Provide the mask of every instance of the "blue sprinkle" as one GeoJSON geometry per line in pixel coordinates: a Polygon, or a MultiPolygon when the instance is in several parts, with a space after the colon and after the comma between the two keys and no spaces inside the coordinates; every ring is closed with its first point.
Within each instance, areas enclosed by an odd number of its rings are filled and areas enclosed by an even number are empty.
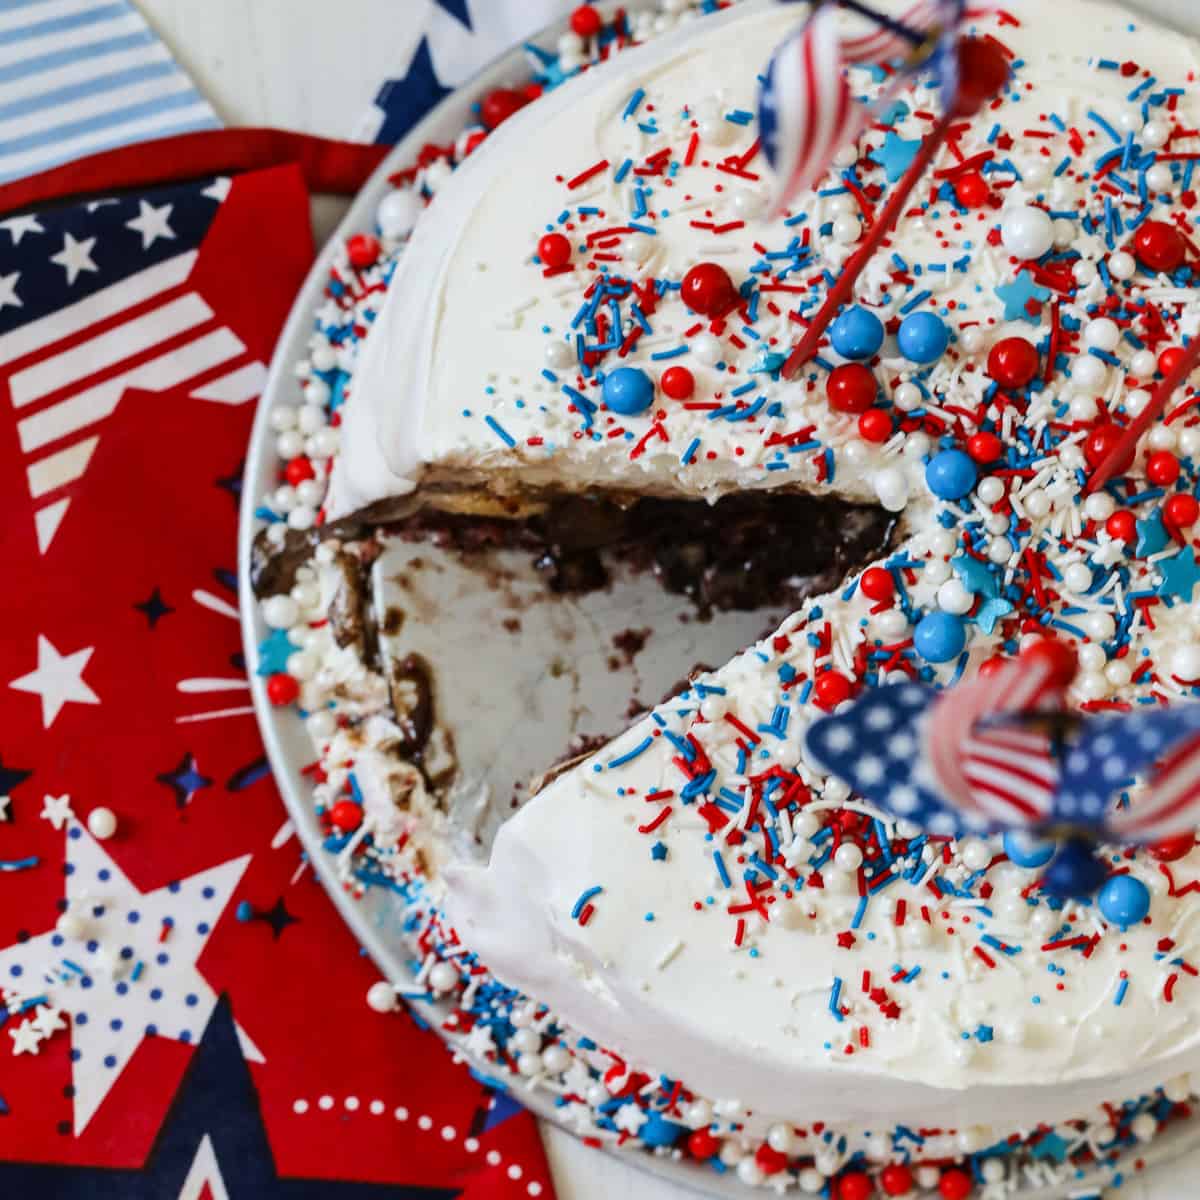
{"type": "Polygon", "coordinates": [[[577,920],[590,899],[601,893],[604,889],[598,885],[584,891],[578,899],[571,911],[571,918],[577,920]]]}
{"type": "Polygon", "coordinates": [[[645,96],[645,91],[641,88],[637,88],[631,96],[622,114],[622,120],[625,120],[634,115],[640,106],[645,96]]]}
{"type": "Polygon", "coordinates": [[[623,755],[613,759],[608,764],[608,768],[615,768],[626,764],[636,758],[652,745],[654,737],[648,736],[640,744],[623,755]]]}
{"type": "Polygon", "coordinates": [[[485,422],[501,439],[507,446],[511,448],[516,446],[516,441],[512,437],[490,414],[485,417],[485,422]]]}

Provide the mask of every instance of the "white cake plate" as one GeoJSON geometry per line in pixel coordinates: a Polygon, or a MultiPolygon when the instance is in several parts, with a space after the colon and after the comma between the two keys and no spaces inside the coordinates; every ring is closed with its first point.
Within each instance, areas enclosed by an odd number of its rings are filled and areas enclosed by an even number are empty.
{"type": "MultiPolygon", "coordinates": [[[[528,565],[529,553],[498,553],[490,562],[492,581],[463,570],[452,556],[401,545],[388,552],[376,568],[376,591],[382,607],[401,601],[410,616],[394,639],[384,639],[386,653],[421,653],[457,684],[452,699],[477,717],[487,714],[480,738],[457,747],[464,775],[475,788],[487,774],[495,800],[564,750],[570,733],[614,734],[627,724],[631,696],[651,706],[699,660],[718,665],[779,622],[780,612],[718,614],[707,624],[694,620],[686,601],[666,594],[648,577],[617,577],[611,589],[571,599],[551,597],[528,565]],[[612,642],[624,629],[653,628],[648,650],[621,649],[612,642]],[[402,571],[410,582],[400,596],[387,579],[402,571]],[[503,678],[508,702],[496,702],[493,684],[503,678]],[[414,576],[411,559],[418,550],[422,563],[414,576]],[[532,727],[537,733],[531,745],[520,740],[532,727]],[[476,679],[474,692],[460,681],[476,679]]],[[[472,120],[471,105],[495,88],[527,82],[530,70],[524,52],[516,47],[446,98],[393,149],[364,187],[308,274],[277,345],[247,451],[239,527],[239,573],[243,636],[254,704],[270,764],[303,847],[334,905],[386,979],[403,992],[414,987],[401,930],[404,914],[400,898],[386,889],[371,889],[361,900],[349,897],[337,879],[334,856],[325,850],[303,766],[314,758],[314,747],[294,710],[269,704],[264,678],[253,673],[259,643],[268,632],[251,597],[251,544],[261,525],[253,514],[262,496],[276,488],[280,465],[267,416],[274,403],[295,401],[295,364],[304,358],[337,246],[353,233],[373,230],[379,202],[389,189],[388,176],[415,161],[423,144],[452,142],[472,120]]],[[[751,1192],[730,1172],[721,1176],[688,1160],[613,1150],[623,1161],[694,1190],[742,1200],[751,1192]]],[[[1149,1166],[1200,1145],[1200,1119],[1170,1129],[1137,1156],[1149,1166]]],[[[1022,1200],[1062,1200],[1106,1183],[1103,1172],[1051,1185],[1021,1187],[1022,1200]]],[[[512,1095],[538,1116],[561,1125],[551,1097],[515,1075],[507,1080],[512,1095]]],[[[448,1009],[419,1001],[411,1007],[437,1031],[448,1009]]],[[[551,51],[567,25],[562,20],[531,41],[551,51]]],[[[481,1071],[495,1077],[495,1064],[478,1062],[481,1071]]],[[[453,728],[453,710],[443,713],[453,728]]]]}

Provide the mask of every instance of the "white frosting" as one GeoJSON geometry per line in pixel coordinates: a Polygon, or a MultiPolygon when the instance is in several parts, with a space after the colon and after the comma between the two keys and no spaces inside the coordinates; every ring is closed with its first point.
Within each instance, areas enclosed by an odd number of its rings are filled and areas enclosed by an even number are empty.
{"type": "MultiPolygon", "coordinates": [[[[1169,900],[1155,863],[1139,859],[1131,868],[1154,891],[1153,926],[1103,936],[1090,956],[1038,948],[1058,926],[1037,930],[1040,908],[1014,918],[1003,905],[1036,877],[1011,865],[991,872],[993,917],[980,918],[976,901],[935,902],[927,889],[900,880],[870,905],[851,950],[838,946],[858,903],[852,880],[800,892],[789,917],[750,918],[738,950],[724,908],[741,894],[719,881],[704,819],[678,802],[663,834],[670,855],[655,862],[637,826],[653,814],[644,793],[680,786],[671,745],[648,717],[583,766],[559,778],[499,831],[490,866],[449,869],[446,907],[461,936],[502,979],[544,1001],[576,1027],[641,1064],[764,1114],[801,1122],[985,1125],[1003,1132],[1065,1118],[1200,1067],[1199,993],[1185,980],[1170,1004],[1162,992],[1171,964],[1156,959],[1156,940],[1168,933],[1185,959],[1197,949],[1196,907],[1169,900]],[[1022,947],[990,967],[972,951],[983,932],[1022,947]],[[883,1020],[858,983],[865,970],[902,1011],[883,1020]],[[601,886],[586,926],[570,916],[580,894],[601,886]],[[844,1021],[830,1013],[830,983],[843,979],[844,1021]],[[871,1045],[846,1054],[852,1031],[869,1024],[871,1045]],[[616,769],[607,765],[650,737],[651,747],[616,769]],[[922,968],[911,982],[892,982],[896,966],[922,968]],[[1119,1008],[1113,998],[1123,969],[1130,981],[1119,1008]],[[902,929],[891,916],[901,898],[910,912],[902,929]]],[[[417,227],[359,366],[328,507],[331,517],[415,488],[428,465],[486,471],[520,467],[524,481],[674,490],[698,495],[816,480],[812,455],[791,455],[784,470],[768,471],[770,433],[812,424],[821,443],[837,450],[836,491],[909,508],[919,554],[933,546],[933,566],[909,591],[926,606],[950,576],[925,494],[921,454],[859,441],[852,420],[829,413],[821,387],[763,383],[780,414],[742,425],[672,406],[666,449],[654,442],[635,458],[625,437],[578,438],[557,386],[542,380],[546,346],[562,339],[590,273],[545,278],[529,257],[546,223],[566,204],[603,207],[606,226],[625,223],[631,186],[604,178],[573,191],[557,181],[606,158],[612,165],[679,142],[678,113],[719,91],[718,113],[753,108],[754,76],[796,16],[793,10],[755,10],[709,21],[587,74],[508,122],[444,187],[417,227]],[[654,105],[662,134],[644,134],[619,117],[636,85],[654,105]],[[716,457],[685,465],[679,452],[697,436],[716,457]],[[490,414],[517,444],[510,449],[481,418],[490,414]]],[[[1143,29],[1133,36],[1120,9],[1082,0],[1011,3],[1024,25],[1000,31],[1038,87],[1026,121],[1049,109],[1085,131],[1090,108],[1120,129],[1141,125],[1129,78],[1087,66],[1087,57],[1135,61],[1173,84],[1198,67],[1192,44],[1143,29]]],[[[738,282],[760,243],[775,249],[807,227],[820,253],[811,270],[836,266],[840,253],[820,228],[836,215],[830,201],[813,199],[806,225],[750,224],[713,240],[690,221],[708,208],[716,225],[736,217],[736,191],[715,192],[707,172],[695,203],[684,200],[693,176],[684,168],[653,200],[677,204],[648,246],[647,273],[674,279],[701,257],[729,263],[738,282]]],[[[736,731],[720,719],[725,707],[753,729],[780,704],[779,665],[813,673],[813,650],[801,631],[782,652],[768,640],[716,674],[724,699],[674,701],[658,710],[661,727],[699,737],[725,785],[738,787],[736,731]]],[[[1032,327],[1005,321],[993,286],[1010,278],[1006,248],[982,243],[994,212],[970,249],[970,275],[947,273],[942,300],[965,304],[993,338],[1032,327]]],[[[1018,488],[1034,526],[1077,539],[1081,523],[1069,456],[1018,488]]],[[[861,596],[821,601],[839,636],[833,663],[841,668],[867,633],[908,630],[899,611],[876,616],[861,596]]],[[[1043,142],[1025,138],[1005,152],[1026,176],[1003,196],[1014,207],[1042,192],[1064,208],[1081,192],[1069,179],[1050,180],[1043,142]]],[[[912,262],[953,264],[968,232],[940,239],[952,217],[906,219],[894,241],[912,262]]],[[[801,761],[801,735],[814,710],[793,696],[786,735],[770,745],[774,761],[796,768],[833,805],[842,796],[801,761]]],[[[927,381],[937,401],[981,405],[987,377],[949,356],[927,381]]],[[[627,364],[662,370],[651,353],[679,344],[692,318],[670,297],[627,364]]],[[[1158,614],[1158,633],[1135,627],[1135,650],[1152,643],[1156,658],[1187,654],[1193,611],[1184,604],[1158,614]]],[[[1146,694],[1101,663],[1082,677],[1076,700],[1146,694]]],[[[890,262],[880,257],[864,275],[859,294],[893,316],[907,297],[888,298],[890,262]]],[[[1093,545],[1065,549],[1057,566],[1118,561],[1120,549],[1103,533],[1093,545]]],[[[1023,115],[1013,101],[979,116],[966,149],[981,144],[993,120],[1019,131],[1023,115]]],[[[724,384],[694,353],[681,360],[697,374],[701,400],[724,384]]],[[[782,311],[756,327],[786,349],[796,334],[782,311]]],[[[744,378],[759,351],[725,342],[722,356],[744,378]]],[[[895,381],[910,366],[886,345],[881,372],[895,381]]],[[[1073,239],[1089,263],[1108,253],[1099,237],[1073,239]]],[[[1105,294],[1097,282],[1063,310],[1076,315],[1105,294]]],[[[722,152],[744,151],[753,132],[732,125],[722,152]]],[[[1200,876],[1200,854],[1173,865],[1179,884],[1200,876]]],[[[991,652],[990,638],[976,630],[969,645],[975,663],[991,652]]],[[[1113,397],[1124,388],[1123,369],[1094,387],[1113,397]]],[[[1196,127],[1196,99],[1184,96],[1178,119],[1196,127]]],[[[1081,598],[1101,642],[1106,614],[1081,598]]],[[[639,438],[651,427],[651,414],[623,422],[639,438]]],[[[1090,911],[1073,920],[1076,930],[1102,929],[1090,911]]],[[[910,139],[925,127],[912,115],[898,127],[910,139]]],[[[951,612],[963,599],[948,589],[941,602],[951,612]]],[[[802,869],[811,850],[797,839],[802,869]]],[[[804,631],[804,614],[783,627],[804,631]]]]}

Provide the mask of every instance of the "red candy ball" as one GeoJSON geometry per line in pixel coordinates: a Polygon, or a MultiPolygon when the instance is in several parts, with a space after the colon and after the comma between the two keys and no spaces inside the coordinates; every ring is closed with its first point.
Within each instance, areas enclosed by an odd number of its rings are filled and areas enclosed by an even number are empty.
{"type": "Polygon", "coordinates": [[[979,675],[985,678],[993,676],[1005,666],[1009,660],[1001,656],[997,655],[989,658],[980,664],[978,671],[979,675]]]}
{"type": "Polygon", "coordinates": [[[963,206],[970,209],[981,207],[990,201],[990,190],[982,175],[974,172],[963,176],[955,185],[955,192],[958,199],[963,206]]]}
{"type": "Polygon", "coordinates": [[[480,118],[487,129],[492,130],[510,117],[528,102],[527,97],[521,92],[508,89],[496,89],[485,97],[480,106],[480,118]]]}
{"type": "MultiPolygon", "coordinates": [[[[1086,460],[1093,469],[1106,460],[1124,436],[1124,430],[1115,424],[1105,423],[1096,426],[1087,437],[1084,447],[1086,460]]],[[[1134,452],[1130,450],[1123,455],[1116,468],[1116,474],[1121,475],[1128,471],[1133,462],[1134,452]]]]}
{"type": "Polygon", "coordinates": [[[349,260],[352,266],[359,270],[367,268],[377,261],[381,252],[381,244],[375,236],[367,234],[356,234],[347,239],[347,249],[349,260]]]}
{"type": "Polygon", "coordinates": [[[1152,453],[1147,460],[1146,471],[1148,480],[1156,486],[1170,486],[1179,478],[1181,467],[1178,459],[1171,451],[1163,450],[1152,453]]]}
{"type": "Polygon", "coordinates": [[[288,461],[284,473],[288,484],[294,487],[300,483],[315,477],[315,472],[311,462],[307,457],[300,456],[288,461]]]}
{"type": "Polygon", "coordinates": [[[1196,836],[1190,831],[1163,840],[1148,847],[1149,852],[1156,860],[1164,862],[1172,862],[1182,858],[1191,852],[1196,843],[1196,836]]]}
{"type": "Polygon", "coordinates": [[[1070,644],[1051,637],[1042,637],[1020,653],[1023,661],[1044,663],[1050,670],[1049,680],[1053,683],[1066,687],[1075,676],[1078,668],[1078,659],[1074,646],[1070,644]]]}
{"type": "Polygon", "coordinates": [[[889,1196],[905,1196],[913,1187],[913,1176],[909,1166],[902,1164],[890,1164],[882,1170],[880,1177],[880,1183],[885,1194],[889,1196]]]}
{"type": "Polygon", "coordinates": [[[876,380],[870,369],[860,363],[848,363],[837,367],[831,372],[826,384],[826,392],[829,405],[834,411],[851,414],[862,414],[874,405],[878,389],[876,380]]]}
{"type": "Polygon", "coordinates": [[[1118,510],[1108,517],[1105,523],[1106,532],[1115,539],[1128,543],[1133,543],[1137,539],[1136,518],[1130,510],[1118,510]]]}
{"type": "Polygon", "coordinates": [[[1170,347],[1160,353],[1157,360],[1159,371],[1165,376],[1170,375],[1179,363],[1186,351],[1180,347],[1170,347]]]}
{"type": "Polygon", "coordinates": [[[858,1172],[852,1172],[842,1176],[837,1185],[837,1192],[838,1200],[869,1200],[874,1190],[870,1177],[864,1173],[858,1172]]]}
{"type": "Polygon", "coordinates": [[[850,698],[853,688],[851,682],[842,675],[834,671],[827,671],[817,677],[814,686],[815,701],[822,709],[831,710],[841,703],[850,698]]]}
{"type": "Polygon", "coordinates": [[[1039,354],[1035,346],[1025,338],[1015,336],[1002,339],[993,346],[988,356],[987,367],[989,377],[1005,388],[1018,389],[1027,386],[1037,374],[1040,364],[1039,354]]]}
{"type": "Polygon", "coordinates": [[[758,1148],[755,1154],[755,1162],[764,1175],[770,1176],[778,1174],[786,1169],[788,1161],[786,1154],[775,1150],[768,1143],[763,1143],[758,1148]]]}
{"type": "Polygon", "coordinates": [[[894,427],[891,416],[882,409],[872,407],[860,415],[858,426],[860,436],[866,441],[879,444],[886,442],[892,435],[894,427]]]}
{"type": "Polygon", "coordinates": [[[716,317],[726,314],[737,302],[738,294],[726,269],[716,263],[702,262],[688,270],[682,279],[681,296],[686,305],[693,311],[709,317],[716,317]]]}
{"type": "Polygon", "coordinates": [[[664,372],[660,380],[660,388],[669,398],[677,400],[685,400],[693,396],[695,385],[694,376],[688,368],[681,366],[673,366],[664,372]]]}
{"type": "Polygon", "coordinates": [[[329,814],[333,824],[344,833],[352,832],[361,824],[363,817],[363,811],[360,805],[351,800],[339,800],[332,808],[329,814]]]}
{"type": "Polygon", "coordinates": [[[1134,249],[1139,262],[1152,271],[1171,273],[1185,261],[1187,248],[1181,233],[1174,226],[1162,221],[1147,220],[1137,230],[1134,240],[1134,249]]]}
{"type": "Polygon", "coordinates": [[[890,571],[880,567],[871,567],[864,572],[860,581],[860,590],[870,599],[877,602],[887,601],[893,597],[895,590],[895,583],[890,571]]]}
{"type": "Polygon", "coordinates": [[[299,697],[300,687],[298,681],[293,677],[285,673],[277,673],[269,676],[266,686],[268,698],[273,705],[283,706],[293,702],[299,697]]]}
{"type": "Polygon", "coordinates": [[[1170,496],[1163,505],[1163,516],[1165,524],[1169,527],[1176,529],[1186,529],[1195,524],[1200,515],[1200,503],[1193,495],[1186,493],[1170,496]]]}
{"type": "Polygon", "coordinates": [[[551,232],[542,236],[538,243],[538,257],[545,266],[552,268],[564,266],[570,261],[572,249],[569,239],[561,233],[551,232]]]}
{"type": "Polygon", "coordinates": [[[1010,72],[1008,63],[996,42],[973,37],[959,39],[958,46],[960,85],[955,104],[955,115],[970,117],[979,112],[1007,83],[1010,72]]]}
{"type": "Polygon", "coordinates": [[[574,33],[583,38],[591,38],[600,33],[602,26],[602,19],[596,8],[589,4],[579,6],[573,12],[570,19],[570,24],[574,33]]]}
{"type": "Polygon", "coordinates": [[[990,463],[998,460],[1003,455],[1003,444],[1000,438],[992,432],[979,432],[968,438],[966,445],[967,452],[974,461],[981,463],[990,463]]]}
{"type": "Polygon", "coordinates": [[[717,1154],[720,1148],[720,1140],[706,1128],[700,1128],[690,1134],[687,1144],[689,1151],[693,1157],[702,1160],[707,1160],[717,1154]]]}
{"type": "Polygon", "coordinates": [[[938,1184],[939,1192],[943,1200],[967,1200],[974,1188],[973,1180],[967,1172],[956,1168],[952,1168],[943,1172],[938,1184]]]}

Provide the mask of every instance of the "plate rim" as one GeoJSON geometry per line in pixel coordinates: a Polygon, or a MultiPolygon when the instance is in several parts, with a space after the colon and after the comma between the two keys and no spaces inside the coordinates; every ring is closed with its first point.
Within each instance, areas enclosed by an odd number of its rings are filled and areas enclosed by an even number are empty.
{"type": "MultiPolygon", "coordinates": [[[[237,537],[239,624],[254,713],[273,778],[301,846],[321,886],[346,926],[387,982],[401,990],[415,981],[405,958],[372,920],[368,905],[346,893],[336,873],[335,856],[324,850],[306,779],[300,774],[290,745],[308,738],[291,707],[276,709],[267,696],[266,679],[255,671],[258,646],[267,631],[250,582],[251,552],[259,524],[255,514],[262,494],[270,488],[277,460],[267,414],[287,388],[297,386],[293,370],[311,333],[331,266],[345,238],[374,226],[374,215],[389,176],[414,162],[422,145],[439,140],[437,131],[448,125],[457,139],[476,96],[513,79],[527,63],[525,44],[549,48],[570,25],[566,15],[502,53],[446,95],[394,145],[360,189],[318,253],[297,294],[277,340],[249,436],[239,508],[237,537]]],[[[622,1163],[695,1193],[743,1200],[754,1190],[739,1182],[731,1169],[721,1175],[690,1160],[677,1160],[654,1153],[631,1153],[605,1143],[596,1148],[622,1163]]],[[[1199,1115],[1163,1133],[1138,1155],[1148,1170],[1200,1144],[1199,1115]]],[[[562,1120],[550,1094],[536,1091],[516,1077],[504,1080],[508,1094],[536,1116],[581,1142],[581,1136],[562,1120]]],[[[405,998],[403,1002],[422,1025],[428,1025],[451,1053],[469,1063],[474,1062],[439,1024],[448,1010],[446,1004],[405,998]]],[[[1060,1200],[1091,1184],[1106,1188],[1108,1179],[1098,1171],[1043,1188],[1021,1185],[1014,1195],[1019,1200],[1060,1200]]],[[[649,0],[625,0],[626,12],[648,9],[649,0]]],[[[613,10],[615,2],[601,4],[613,10]]]]}

